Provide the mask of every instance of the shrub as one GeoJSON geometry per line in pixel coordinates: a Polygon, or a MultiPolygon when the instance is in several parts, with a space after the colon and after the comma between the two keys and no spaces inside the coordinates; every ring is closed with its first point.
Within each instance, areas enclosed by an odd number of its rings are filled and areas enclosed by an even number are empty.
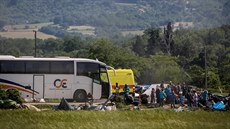
{"type": "Polygon", "coordinates": [[[6,91],[2,89],[0,89],[0,100],[3,100],[8,98],[6,91]]]}
{"type": "Polygon", "coordinates": [[[225,85],[225,92],[229,92],[230,94],[230,85],[225,85]]]}
{"type": "Polygon", "coordinates": [[[20,95],[19,91],[15,89],[7,89],[9,90],[0,89],[0,108],[9,109],[16,108],[16,104],[18,103],[22,103],[23,101],[23,100],[20,95]]]}
{"type": "Polygon", "coordinates": [[[16,89],[8,89],[6,92],[9,100],[10,99],[16,101],[18,103],[22,103],[23,101],[23,100],[20,95],[20,92],[16,89]]]}
{"type": "Polygon", "coordinates": [[[5,99],[7,100],[4,100],[1,106],[1,108],[8,109],[12,109],[16,108],[17,103],[15,103],[17,102],[10,99],[5,99]]]}
{"type": "Polygon", "coordinates": [[[123,101],[123,96],[120,95],[115,98],[115,102],[120,103],[124,102],[123,101]]]}
{"type": "Polygon", "coordinates": [[[124,109],[129,107],[125,104],[120,102],[119,102],[116,103],[116,108],[124,109]]]}

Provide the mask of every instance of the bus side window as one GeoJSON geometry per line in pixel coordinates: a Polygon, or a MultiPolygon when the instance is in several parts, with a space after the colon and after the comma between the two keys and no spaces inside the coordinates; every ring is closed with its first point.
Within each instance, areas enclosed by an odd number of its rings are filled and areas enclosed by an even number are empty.
{"type": "Polygon", "coordinates": [[[80,76],[86,76],[92,78],[93,78],[93,75],[91,74],[95,74],[99,73],[99,65],[95,63],[83,62],[78,62],[77,65],[77,75],[80,76]]]}
{"type": "Polygon", "coordinates": [[[80,76],[84,76],[85,66],[80,64],[79,62],[77,65],[77,75],[80,76]]]}

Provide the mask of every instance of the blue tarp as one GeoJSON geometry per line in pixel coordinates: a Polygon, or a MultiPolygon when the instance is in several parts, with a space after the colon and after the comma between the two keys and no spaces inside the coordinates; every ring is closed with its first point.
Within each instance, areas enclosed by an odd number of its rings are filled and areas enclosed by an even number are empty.
{"type": "Polygon", "coordinates": [[[221,110],[221,111],[225,110],[225,105],[221,102],[217,102],[217,103],[213,105],[213,110],[221,110]]]}

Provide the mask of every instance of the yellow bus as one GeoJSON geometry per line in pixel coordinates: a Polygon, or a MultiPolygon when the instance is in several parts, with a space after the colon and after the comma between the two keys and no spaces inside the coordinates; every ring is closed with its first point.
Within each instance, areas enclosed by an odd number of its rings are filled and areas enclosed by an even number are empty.
{"type": "Polygon", "coordinates": [[[122,93],[123,91],[124,85],[126,84],[128,85],[130,89],[130,93],[133,93],[134,91],[135,82],[134,77],[133,71],[130,69],[117,69],[115,70],[116,74],[115,75],[113,70],[108,70],[108,73],[112,87],[112,93],[116,93],[116,83],[118,83],[119,89],[119,93],[122,93]]]}

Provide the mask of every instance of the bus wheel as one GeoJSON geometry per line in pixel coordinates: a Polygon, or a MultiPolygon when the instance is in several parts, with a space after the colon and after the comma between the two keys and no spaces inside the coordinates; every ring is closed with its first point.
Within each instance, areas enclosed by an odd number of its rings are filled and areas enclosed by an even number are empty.
{"type": "Polygon", "coordinates": [[[85,102],[87,97],[87,95],[85,91],[83,90],[76,90],[74,93],[73,99],[77,102],[85,102]]]}

